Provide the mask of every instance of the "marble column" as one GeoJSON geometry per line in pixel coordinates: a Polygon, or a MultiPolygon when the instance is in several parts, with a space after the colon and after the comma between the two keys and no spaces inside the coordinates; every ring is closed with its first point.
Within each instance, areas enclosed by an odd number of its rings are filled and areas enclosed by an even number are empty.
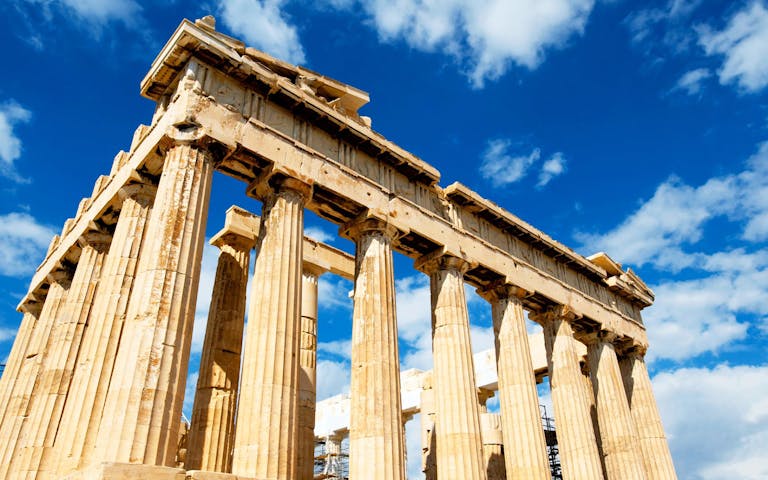
{"type": "Polygon", "coordinates": [[[22,428],[28,413],[32,396],[36,389],[37,380],[42,369],[51,335],[53,325],[63,314],[63,308],[66,302],[67,293],[71,285],[72,273],[69,269],[62,268],[51,273],[48,277],[50,284],[42,309],[30,337],[26,351],[20,367],[18,376],[10,396],[0,432],[0,478],[14,478],[9,475],[9,468],[13,459],[20,455],[23,443],[20,437],[22,428]]]}
{"type": "Polygon", "coordinates": [[[137,263],[152,202],[157,188],[149,184],[130,184],[118,191],[121,202],[120,211],[109,251],[105,259],[88,326],[84,335],[63,416],[69,421],[63,422],[56,437],[55,446],[58,456],[58,474],[63,475],[90,463],[109,385],[121,331],[136,270],[137,263]]]}
{"type": "Polygon", "coordinates": [[[585,389],[570,321],[575,318],[567,307],[557,307],[534,317],[543,326],[549,371],[549,377],[556,424],[559,451],[564,475],[568,480],[592,480],[604,478],[601,460],[590,411],[590,400],[585,389]]]}
{"type": "Polygon", "coordinates": [[[29,302],[22,305],[23,316],[13,344],[0,380],[0,425],[2,425],[3,419],[8,410],[10,399],[12,395],[22,367],[26,353],[30,341],[41,312],[42,306],[39,302],[29,302]]]}
{"type": "Polygon", "coordinates": [[[61,315],[56,318],[46,348],[46,353],[30,404],[28,416],[20,434],[25,443],[20,451],[15,455],[10,468],[11,475],[30,476],[37,478],[56,478],[57,458],[53,450],[54,441],[62,416],[83,334],[86,328],[94,297],[99,281],[105,255],[112,236],[97,232],[87,232],[79,241],[81,252],[61,315]]]}
{"type": "Polygon", "coordinates": [[[364,219],[348,227],[344,234],[356,242],[356,265],[352,336],[350,400],[350,477],[385,480],[405,478],[405,472],[399,365],[394,276],[392,252],[392,242],[397,233],[394,228],[377,219],[364,219]]]}
{"type": "Polygon", "coordinates": [[[608,332],[601,332],[590,337],[588,343],[588,356],[592,386],[594,390],[595,403],[606,475],[608,480],[642,480],[646,479],[640,446],[636,429],[632,419],[613,342],[616,336],[608,332]]]}
{"type": "Polygon", "coordinates": [[[272,184],[269,191],[263,194],[265,202],[252,288],[244,350],[232,472],[237,475],[268,480],[291,480],[296,478],[299,440],[298,411],[301,320],[301,283],[303,248],[303,208],[311,194],[311,187],[295,179],[285,178],[272,184]]]}
{"type": "Polygon", "coordinates": [[[439,478],[470,480],[487,478],[482,448],[478,400],[470,338],[469,319],[464,288],[463,275],[468,267],[464,260],[448,255],[417,260],[417,268],[430,275],[433,331],[433,385],[435,393],[435,430],[437,449],[436,461],[439,478]]]}
{"type": "Polygon", "coordinates": [[[318,302],[318,278],[325,271],[305,263],[303,267],[302,277],[301,328],[300,351],[299,394],[299,433],[298,480],[312,480],[314,476],[314,439],[316,388],[317,332],[318,302]]]}
{"type": "Polygon", "coordinates": [[[637,431],[646,473],[648,480],[676,480],[677,477],[657,405],[654,396],[650,379],[644,359],[644,351],[635,349],[625,354],[620,363],[624,386],[633,420],[637,431]]]}
{"type": "Polygon", "coordinates": [[[480,412],[480,421],[483,440],[483,450],[488,480],[506,480],[507,476],[505,467],[502,416],[497,413],[480,412]]]}
{"type": "Polygon", "coordinates": [[[511,478],[530,480],[547,480],[551,478],[545,440],[540,416],[538,395],[531,357],[524,311],[521,298],[527,293],[515,286],[502,285],[487,290],[481,291],[481,295],[491,302],[495,342],[498,386],[504,441],[504,454],[507,475],[511,478]]]}
{"type": "Polygon", "coordinates": [[[99,450],[94,457],[97,461],[118,462],[173,467],[175,461],[194,319],[194,315],[213,167],[210,152],[196,145],[180,141],[167,150],[141,253],[113,371],[113,378],[108,391],[103,417],[111,420],[100,425],[97,441],[99,450]]]}
{"type": "Polygon", "coordinates": [[[255,236],[245,236],[225,230],[210,242],[220,249],[201,357],[199,374],[190,427],[185,466],[186,470],[201,470],[215,472],[231,472],[231,454],[234,443],[234,429],[243,332],[250,253],[255,243],[255,236]]]}

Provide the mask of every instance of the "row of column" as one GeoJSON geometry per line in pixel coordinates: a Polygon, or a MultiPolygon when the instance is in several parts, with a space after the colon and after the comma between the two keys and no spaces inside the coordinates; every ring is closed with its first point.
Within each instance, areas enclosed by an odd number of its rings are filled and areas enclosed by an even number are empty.
{"type": "MultiPolygon", "coordinates": [[[[12,382],[0,385],[5,412],[0,427],[0,440],[4,440],[0,477],[49,478],[104,461],[151,465],[174,466],[213,166],[210,152],[193,144],[179,144],[169,149],[157,188],[147,184],[124,189],[122,206],[114,236],[86,235],[76,270],[54,273],[42,310],[26,312],[18,343],[9,359],[9,372],[18,372],[12,382]]],[[[292,178],[276,176],[257,188],[265,203],[244,346],[240,353],[248,259],[252,242],[239,240],[223,242],[216,282],[209,328],[202,362],[188,456],[189,465],[264,479],[311,478],[310,428],[314,420],[316,310],[302,313],[302,282],[313,281],[302,269],[303,211],[312,187],[292,178]]],[[[588,350],[594,397],[590,397],[575,351],[568,315],[553,310],[537,318],[545,326],[552,392],[564,470],[569,479],[622,478],[675,478],[641,356],[632,356],[623,364],[623,377],[610,337],[597,337],[588,350]],[[603,458],[591,420],[592,400],[597,414],[603,458]]],[[[344,227],[342,233],[356,242],[356,263],[352,341],[350,454],[351,478],[405,479],[405,467],[392,246],[398,232],[382,220],[363,218],[344,227]]],[[[465,261],[451,256],[435,255],[418,260],[417,267],[430,276],[433,332],[436,468],[440,478],[487,479],[464,288],[465,261]]],[[[513,478],[549,478],[546,456],[519,289],[502,286],[484,291],[493,306],[507,475],[513,478]]]]}

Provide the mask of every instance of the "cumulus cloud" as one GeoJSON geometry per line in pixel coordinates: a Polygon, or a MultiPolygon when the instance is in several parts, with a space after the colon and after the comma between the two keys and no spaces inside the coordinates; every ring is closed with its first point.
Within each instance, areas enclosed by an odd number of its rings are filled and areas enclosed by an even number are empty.
{"type": "Polygon", "coordinates": [[[27,213],[14,212],[0,215],[0,263],[0,275],[22,277],[32,274],[35,268],[43,258],[56,231],[50,227],[40,223],[33,217],[27,213]]]}
{"type": "Polygon", "coordinates": [[[316,397],[318,401],[343,393],[349,393],[350,377],[350,365],[349,361],[339,361],[326,359],[322,359],[317,361],[317,386],[316,397]]]}
{"type": "Polygon", "coordinates": [[[218,9],[221,20],[233,33],[249,45],[266,52],[282,60],[296,64],[301,64],[305,62],[305,54],[299,39],[297,27],[291,23],[289,18],[283,10],[287,0],[219,0],[218,9]]]}
{"type": "Polygon", "coordinates": [[[700,93],[704,81],[712,76],[709,70],[705,68],[699,68],[687,72],[680,78],[673,89],[677,91],[682,91],[690,95],[696,95],[700,93]]]}
{"type": "Polygon", "coordinates": [[[616,227],[603,234],[575,234],[587,251],[607,251],[619,261],[638,266],[645,265],[666,273],[667,280],[652,286],[657,296],[657,303],[644,312],[652,347],[648,358],[666,358],[681,361],[706,352],[717,352],[746,336],[749,328],[768,315],[768,308],[762,300],[768,295],[768,255],[760,246],[768,237],[763,220],[768,212],[768,143],[764,143],[746,163],[746,168],[740,172],[710,179],[698,187],[689,186],[677,178],[672,178],[660,185],[653,196],[616,227]],[[741,228],[742,247],[731,246],[724,250],[703,245],[704,231],[714,220],[725,220],[741,228]],[[676,277],[684,269],[686,274],[676,277]]]}
{"type": "Polygon", "coordinates": [[[27,123],[31,118],[31,112],[22,106],[14,100],[10,100],[0,104],[0,175],[17,182],[26,182],[17,172],[14,163],[21,156],[22,150],[22,142],[13,129],[20,124],[27,123]]]}
{"type": "MultiPolygon", "coordinates": [[[[512,141],[507,139],[497,139],[489,141],[482,155],[482,159],[479,169],[480,174],[484,179],[489,180],[494,187],[505,187],[517,182],[527,176],[532,167],[540,161],[542,156],[539,148],[532,149],[530,153],[517,154],[513,152],[514,145],[512,141]]],[[[561,152],[556,152],[549,159],[545,160],[538,175],[537,187],[541,188],[545,186],[554,178],[565,172],[566,160],[561,152]]]]}
{"type": "Polygon", "coordinates": [[[768,465],[764,460],[764,445],[768,438],[768,365],[732,366],[724,364],[711,368],[684,368],[658,374],[653,379],[655,393],[678,472],[688,478],[707,480],[730,478],[753,480],[768,478],[768,465]]]}
{"type": "Polygon", "coordinates": [[[594,0],[449,0],[437,2],[428,0],[376,0],[368,2],[345,0],[325,0],[338,8],[354,8],[358,3],[370,18],[381,39],[385,41],[403,41],[413,48],[428,52],[440,52],[454,58],[466,72],[473,86],[481,88],[487,80],[494,80],[505,74],[513,64],[534,70],[544,59],[548,50],[564,47],[570,39],[582,33],[594,5],[594,0]]]}
{"type": "Polygon", "coordinates": [[[719,73],[720,84],[735,84],[745,92],[753,93],[762,90],[768,83],[768,11],[761,1],[755,0],[737,12],[732,16],[723,30],[718,31],[708,26],[699,27],[699,43],[708,55],[724,57],[719,73]]]}

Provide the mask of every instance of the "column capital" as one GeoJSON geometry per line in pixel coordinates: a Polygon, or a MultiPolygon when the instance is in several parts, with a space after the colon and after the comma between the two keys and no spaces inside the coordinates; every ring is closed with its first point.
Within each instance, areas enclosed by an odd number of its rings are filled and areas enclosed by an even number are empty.
{"type": "Polygon", "coordinates": [[[39,317],[43,306],[42,302],[30,301],[25,302],[19,305],[19,310],[23,313],[28,313],[36,317],[39,317]]]}
{"type": "Polygon", "coordinates": [[[622,357],[625,358],[635,359],[643,361],[647,352],[647,347],[639,345],[632,345],[619,350],[617,353],[622,357]]]}
{"type": "Polygon", "coordinates": [[[112,240],[112,235],[96,230],[88,230],[78,239],[78,243],[82,249],[83,247],[89,246],[102,253],[107,251],[112,240]]]}
{"type": "Polygon", "coordinates": [[[130,197],[143,205],[151,204],[154,199],[157,192],[157,186],[150,183],[140,182],[125,184],[117,193],[121,201],[124,201],[130,197]]]}
{"type": "Polygon", "coordinates": [[[580,335],[579,340],[589,346],[592,345],[596,345],[600,343],[610,343],[615,345],[615,341],[619,336],[615,333],[610,331],[604,330],[598,331],[580,335]]]}
{"type": "Polygon", "coordinates": [[[567,305],[558,305],[534,313],[528,316],[530,319],[538,323],[543,325],[544,323],[558,319],[569,321],[573,321],[582,318],[581,314],[577,312],[571,307],[567,305]]]}
{"type": "Polygon", "coordinates": [[[534,294],[533,293],[515,285],[499,281],[500,282],[495,282],[476,290],[479,296],[492,303],[504,299],[512,299],[519,301],[534,294]]]}
{"type": "Polygon", "coordinates": [[[221,249],[226,246],[229,246],[238,250],[252,250],[255,246],[255,238],[253,237],[244,236],[234,232],[221,231],[212,238],[209,243],[211,245],[221,249]]]}
{"type": "Polygon", "coordinates": [[[303,261],[302,266],[302,275],[310,275],[318,279],[322,275],[328,272],[328,269],[311,262],[303,261]]]}
{"type": "Polygon", "coordinates": [[[289,193],[301,196],[304,203],[308,202],[312,197],[313,187],[311,180],[303,180],[284,173],[271,170],[258,177],[247,186],[246,193],[266,203],[271,203],[276,195],[289,193]]]}
{"type": "Polygon", "coordinates": [[[401,232],[393,225],[384,220],[372,216],[366,211],[361,215],[339,228],[339,232],[341,236],[348,238],[354,241],[358,241],[361,237],[367,234],[382,234],[391,241],[401,236],[401,232]]]}
{"type": "Polygon", "coordinates": [[[462,276],[470,269],[471,264],[464,259],[444,252],[441,248],[431,253],[422,256],[416,259],[414,263],[414,268],[426,274],[430,275],[440,270],[457,270],[462,276]]]}
{"type": "Polygon", "coordinates": [[[73,271],[69,268],[64,267],[56,269],[47,275],[47,279],[52,283],[57,283],[61,285],[65,288],[69,288],[73,275],[73,271]]]}

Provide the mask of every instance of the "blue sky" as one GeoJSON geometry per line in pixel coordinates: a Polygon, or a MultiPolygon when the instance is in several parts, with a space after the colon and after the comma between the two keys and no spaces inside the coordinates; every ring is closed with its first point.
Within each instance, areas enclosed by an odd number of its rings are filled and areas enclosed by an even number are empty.
{"type": "MultiPolygon", "coordinates": [[[[97,175],[108,173],[116,151],[128,148],[135,126],[150,122],[154,105],[138,95],[138,85],[152,60],[181,19],[216,14],[217,28],[283,59],[300,64],[370,92],[372,101],[360,113],[372,117],[374,129],[440,169],[443,186],[459,180],[586,256],[602,249],[637,272],[656,291],[657,303],[645,312],[651,345],[649,364],[680,479],[767,478],[763,447],[768,440],[768,249],[768,5],[764,0],[732,1],[673,0],[650,2],[575,0],[318,0],[210,0],[187,5],[179,1],[91,0],[7,0],[0,5],[4,65],[0,88],[0,358],[6,357],[21,316],[14,310],[51,239],[90,191],[97,175]]],[[[327,276],[321,282],[319,394],[325,397],[348,388],[349,282],[327,276]]],[[[413,270],[411,260],[396,255],[399,321],[403,367],[429,368],[429,296],[426,278],[413,270]]],[[[243,196],[244,186],[219,174],[215,177],[207,235],[221,228],[225,209],[233,202],[258,213],[261,205],[243,196]]],[[[473,342],[477,350],[491,347],[490,306],[469,292],[473,342]]],[[[196,324],[204,323],[215,264],[215,249],[205,252],[196,324]]],[[[335,227],[308,214],[308,232],[350,252],[350,242],[335,238],[335,227]]],[[[203,334],[196,328],[190,387],[203,334]]],[[[409,423],[410,451],[420,437],[409,423]]],[[[417,455],[411,454],[411,473],[418,469],[417,455]]]]}

